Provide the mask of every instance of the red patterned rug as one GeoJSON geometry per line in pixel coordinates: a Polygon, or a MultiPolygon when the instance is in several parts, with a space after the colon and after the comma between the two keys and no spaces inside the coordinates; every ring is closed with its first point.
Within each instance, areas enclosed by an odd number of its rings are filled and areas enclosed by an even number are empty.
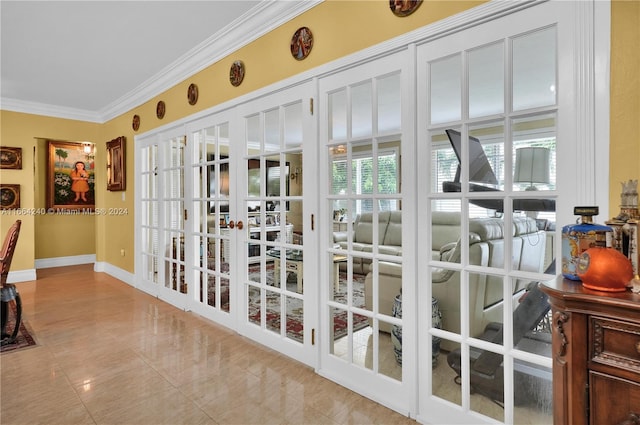
{"type": "MultiPolygon", "coordinates": [[[[265,327],[279,334],[282,319],[281,304],[286,302],[286,335],[290,338],[302,343],[304,334],[302,300],[273,291],[267,291],[265,298],[265,327]]],[[[333,331],[334,339],[338,339],[347,335],[348,315],[347,309],[336,309],[333,314],[334,318],[333,323],[334,327],[333,331]]],[[[249,294],[248,318],[253,323],[260,324],[261,314],[261,298],[259,289],[255,288],[249,294]]],[[[365,275],[354,274],[353,283],[353,305],[357,307],[364,307],[364,285],[365,275]]],[[[334,301],[347,305],[347,274],[341,271],[339,290],[334,292],[334,301]]],[[[368,319],[364,316],[353,314],[353,328],[354,332],[368,326],[368,319]]],[[[221,295],[221,310],[229,312],[228,287],[223,287],[221,295]]],[[[291,273],[287,281],[287,289],[292,292],[296,292],[297,288],[296,275],[291,273]]],[[[273,284],[273,264],[267,265],[266,278],[267,283],[273,284]]],[[[210,286],[209,299],[214,301],[215,295],[210,286]]],[[[249,272],[259,274],[259,265],[249,272]]]]}
{"type": "MultiPolygon", "coordinates": [[[[18,334],[15,341],[10,344],[0,346],[0,354],[3,354],[13,352],[31,347],[37,344],[32,331],[30,330],[28,325],[25,321],[23,315],[19,328],[18,334]]],[[[14,329],[16,308],[14,302],[8,304],[12,310],[9,316],[6,328],[8,330],[14,329]]]]}
{"type": "MultiPolygon", "coordinates": [[[[285,296],[286,308],[286,335],[290,338],[302,343],[304,334],[302,301],[298,298],[285,296]]],[[[266,328],[279,334],[282,318],[281,309],[282,297],[280,293],[267,291],[265,298],[266,307],[265,314],[266,328]]],[[[346,309],[334,309],[333,316],[333,331],[334,339],[338,339],[348,334],[348,313],[346,309]]],[[[353,284],[353,306],[358,307],[364,307],[364,275],[354,275],[353,284]]],[[[260,292],[256,289],[249,295],[249,320],[253,323],[260,324],[260,292]]],[[[346,306],[347,302],[347,278],[346,273],[340,273],[340,281],[339,290],[334,292],[333,300],[346,306]]],[[[353,332],[368,326],[368,318],[354,313],[353,318],[353,332]]],[[[290,291],[295,292],[297,283],[293,273],[287,283],[287,287],[290,291]]],[[[267,282],[271,281],[267,271],[267,282]]]]}

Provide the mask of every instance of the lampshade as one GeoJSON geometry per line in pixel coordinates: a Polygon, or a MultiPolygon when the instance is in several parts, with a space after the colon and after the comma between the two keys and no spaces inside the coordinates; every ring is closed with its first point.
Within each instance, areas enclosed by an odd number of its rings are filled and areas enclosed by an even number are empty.
{"type": "Polygon", "coordinates": [[[516,150],[516,157],[514,179],[514,183],[545,184],[550,183],[550,168],[549,164],[550,152],[548,148],[534,147],[521,148],[516,150]]]}

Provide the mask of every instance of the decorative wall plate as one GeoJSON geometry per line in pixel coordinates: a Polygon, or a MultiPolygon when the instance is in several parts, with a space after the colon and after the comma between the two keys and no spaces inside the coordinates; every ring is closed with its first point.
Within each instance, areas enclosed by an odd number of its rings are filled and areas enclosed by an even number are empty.
{"type": "Polygon", "coordinates": [[[20,184],[0,184],[0,210],[9,209],[13,209],[20,208],[20,184]]]}
{"type": "Polygon", "coordinates": [[[132,123],[132,127],[134,131],[138,131],[140,126],[140,118],[137,114],[133,116],[132,123]]]}
{"type": "Polygon", "coordinates": [[[163,119],[165,115],[166,110],[166,106],[164,101],[158,101],[156,109],[156,114],[158,119],[163,119]]]}
{"type": "Polygon", "coordinates": [[[306,58],[310,53],[312,49],[313,45],[313,35],[310,29],[306,27],[300,27],[294,34],[291,40],[291,53],[293,57],[297,60],[302,60],[306,58]]]}
{"type": "Polygon", "coordinates": [[[198,99],[198,89],[197,85],[193,83],[189,85],[187,95],[189,104],[191,105],[195,105],[197,103],[198,99]]]}
{"type": "Polygon", "coordinates": [[[0,169],[22,169],[22,148],[18,147],[12,147],[0,146],[0,169]]]}
{"type": "Polygon", "coordinates": [[[407,16],[411,14],[422,4],[423,0],[389,0],[389,5],[391,10],[396,16],[403,17],[407,16]]]}
{"type": "Polygon", "coordinates": [[[243,62],[239,60],[233,62],[230,69],[230,74],[229,76],[231,84],[236,87],[240,85],[244,79],[245,71],[245,67],[243,62]]]}

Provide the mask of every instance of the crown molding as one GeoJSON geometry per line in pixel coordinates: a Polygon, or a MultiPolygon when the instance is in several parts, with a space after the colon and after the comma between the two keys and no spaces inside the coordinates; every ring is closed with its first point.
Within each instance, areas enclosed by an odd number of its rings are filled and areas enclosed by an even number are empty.
{"type": "Polygon", "coordinates": [[[26,101],[4,97],[0,99],[0,110],[4,110],[16,112],[53,117],[58,118],[100,123],[104,122],[101,115],[97,112],[48,104],[42,103],[26,101]]]}
{"type": "Polygon", "coordinates": [[[154,76],[125,95],[97,111],[84,110],[7,98],[0,98],[0,109],[4,110],[69,119],[101,123],[108,121],[133,109],[211,65],[278,27],[323,2],[325,0],[304,0],[295,2],[287,1],[262,1],[255,7],[186,53],[154,76]]]}
{"type": "Polygon", "coordinates": [[[262,2],[257,6],[189,51],[170,65],[126,95],[108,105],[98,113],[105,122],[127,112],[199,72],[283,24],[321,3],[324,0],[306,0],[299,2],[277,1],[262,2]]]}

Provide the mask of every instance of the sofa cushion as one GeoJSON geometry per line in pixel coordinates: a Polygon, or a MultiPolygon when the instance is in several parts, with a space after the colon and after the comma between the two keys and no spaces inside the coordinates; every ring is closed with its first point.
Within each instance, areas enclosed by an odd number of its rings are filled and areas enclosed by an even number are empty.
{"type": "Polygon", "coordinates": [[[442,246],[458,240],[460,236],[460,229],[461,221],[459,212],[452,212],[434,211],[432,214],[431,236],[432,240],[432,251],[439,252],[442,246]]]}
{"type": "MultiPolygon", "coordinates": [[[[354,225],[354,242],[369,244],[373,243],[373,213],[363,213],[358,216],[354,225]]],[[[385,211],[378,214],[378,244],[382,244],[385,234],[389,219],[389,212],[385,211]]]]}
{"type": "Polygon", "coordinates": [[[383,244],[389,246],[402,246],[402,211],[391,211],[390,213],[389,220],[384,237],[383,244]]]}

